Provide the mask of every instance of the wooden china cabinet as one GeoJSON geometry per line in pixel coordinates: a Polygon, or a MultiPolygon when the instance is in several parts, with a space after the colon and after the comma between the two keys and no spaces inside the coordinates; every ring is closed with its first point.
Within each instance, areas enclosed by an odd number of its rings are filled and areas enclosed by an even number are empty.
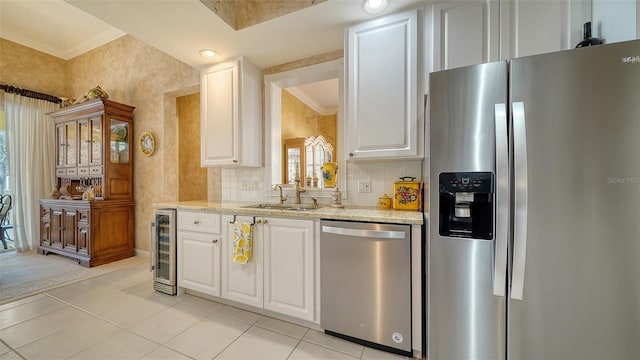
{"type": "Polygon", "coordinates": [[[61,195],[58,199],[40,199],[40,244],[37,251],[44,254],[51,252],[74,258],[83,266],[91,267],[134,256],[134,225],[132,129],[133,112],[135,107],[104,99],[96,99],[61,109],[48,114],[55,124],[56,171],[56,185],[61,195]]]}

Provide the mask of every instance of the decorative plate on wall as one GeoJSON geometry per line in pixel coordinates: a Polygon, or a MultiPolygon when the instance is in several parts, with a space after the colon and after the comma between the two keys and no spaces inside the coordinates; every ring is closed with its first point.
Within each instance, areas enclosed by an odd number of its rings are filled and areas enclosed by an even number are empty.
{"type": "Polygon", "coordinates": [[[155,149],[155,140],[153,136],[150,132],[144,132],[140,137],[138,143],[140,152],[144,155],[147,156],[151,156],[153,153],[155,149]]]}

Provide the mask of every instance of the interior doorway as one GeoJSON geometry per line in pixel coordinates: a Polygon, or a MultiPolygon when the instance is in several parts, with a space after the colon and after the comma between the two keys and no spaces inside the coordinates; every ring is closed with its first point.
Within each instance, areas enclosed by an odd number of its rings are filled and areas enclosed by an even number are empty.
{"type": "Polygon", "coordinates": [[[208,200],[208,169],[200,166],[200,146],[201,142],[200,131],[200,93],[194,93],[192,94],[176,97],[176,109],[178,124],[178,201],[201,200],[208,200]]]}

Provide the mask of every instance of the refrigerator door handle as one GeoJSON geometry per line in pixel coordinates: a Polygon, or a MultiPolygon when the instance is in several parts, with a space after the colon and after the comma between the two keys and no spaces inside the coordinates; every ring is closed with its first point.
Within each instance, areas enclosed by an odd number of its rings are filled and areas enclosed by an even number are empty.
{"type": "Polygon", "coordinates": [[[150,267],[150,271],[154,271],[155,259],[155,234],[154,230],[155,224],[156,223],[152,222],[150,224],[150,228],[149,249],[150,267]]]}
{"type": "Polygon", "coordinates": [[[522,102],[512,102],[513,125],[514,147],[514,236],[513,263],[511,289],[511,299],[523,300],[526,252],[527,232],[528,187],[526,133],[524,103],[522,102]]]}
{"type": "Polygon", "coordinates": [[[496,166],[495,174],[496,184],[496,203],[495,218],[496,224],[494,250],[493,294],[496,296],[505,296],[506,286],[507,255],[509,216],[509,171],[508,148],[507,115],[505,103],[499,103],[494,106],[496,150],[495,148],[496,166]]]}

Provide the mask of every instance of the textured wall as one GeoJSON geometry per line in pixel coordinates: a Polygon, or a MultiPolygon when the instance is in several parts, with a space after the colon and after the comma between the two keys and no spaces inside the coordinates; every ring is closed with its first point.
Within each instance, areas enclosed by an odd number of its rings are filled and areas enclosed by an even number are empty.
{"type": "Polygon", "coordinates": [[[179,158],[178,180],[179,188],[179,201],[196,200],[203,200],[207,198],[207,169],[200,166],[200,152],[201,146],[200,129],[200,93],[190,94],[176,98],[177,108],[179,142],[178,146],[179,158]]]}
{"type": "Polygon", "coordinates": [[[276,18],[307,7],[321,3],[328,0],[271,0],[267,1],[263,0],[199,0],[207,7],[234,29],[238,30],[276,18]]]}
{"type": "Polygon", "coordinates": [[[342,58],[344,55],[344,50],[338,50],[333,52],[310,57],[279,65],[274,66],[263,70],[263,75],[268,75],[287,71],[322,63],[342,58]]]}
{"type": "Polygon", "coordinates": [[[61,97],[69,97],[67,85],[67,74],[66,61],[61,59],[7,40],[0,38],[0,83],[14,86],[48,94],[61,97]]]}
{"type": "Polygon", "coordinates": [[[337,125],[337,118],[335,114],[324,116],[320,114],[311,108],[287,91],[283,89],[282,94],[282,137],[283,141],[288,139],[299,138],[305,138],[311,136],[323,135],[325,138],[334,148],[332,155],[335,160],[337,151],[337,135],[336,131],[337,125]]]}
{"type": "Polygon", "coordinates": [[[133,139],[137,139],[142,132],[151,131],[156,139],[156,151],[151,157],[145,157],[136,150],[134,154],[135,241],[135,249],[148,250],[148,224],[152,217],[153,204],[168,201],[176,201],[178,197],[178,124],[176,116],[176,97],[192,93],[199,83],[199,71],[132,37],[127,35],[68,61],[69,87],[72,97],[79,97],[89,89],[98,85],[108,92],[110,99],[137,107],[134,113],[133,139]]]}

